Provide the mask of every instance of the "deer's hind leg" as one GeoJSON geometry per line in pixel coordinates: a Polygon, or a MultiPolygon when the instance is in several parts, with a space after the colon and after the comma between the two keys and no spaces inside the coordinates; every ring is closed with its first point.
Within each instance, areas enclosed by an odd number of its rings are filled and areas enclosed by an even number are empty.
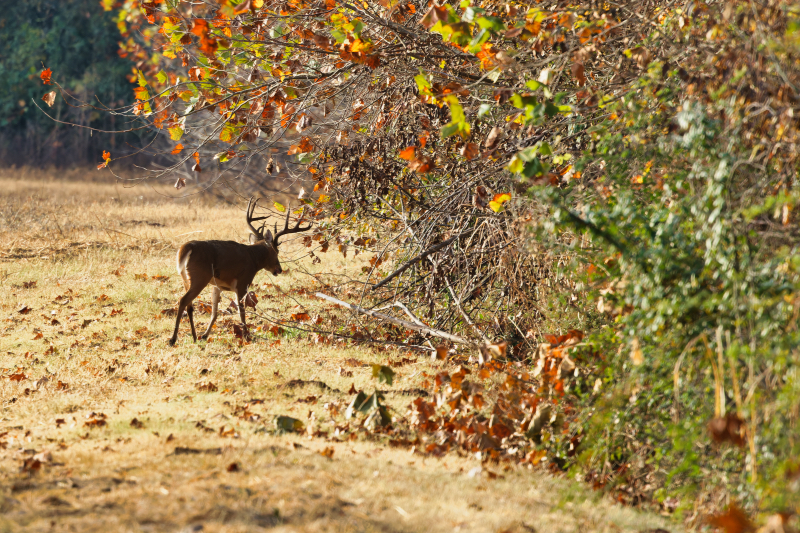
{"type": "Polygon", "coordinates": [[[193,307],[192,302],[203,290],[210,280],[210,277],[208,280],[204,279],[192,279],[189,287],[186,293],[179,301],[175,327],[173,334],[169,341],[169,345],[174,346],[177,340],[178,332],[181,319],[184,311],[187,311],[188,316],[194,341],[197,340],[196,332],[193,320],[193,307]]]}
{"type": "Polygon", "coordinates": [[[207,328],[204,333],[200,337],[200,339],[203,340],[207,338],[217,318],[218,310],[218,306],[220,299],[220,295],[221,291],[219,287],[214,286],[212,290],[212,310],[210,320],[208,324],[207,328]]]}
{"type": "Polygon", "coordinates": [[[238,309],[242,325],[243,333],[245,340],[250,340],[250,336],[249,331],[247,327],[245,316],[246,302],[246,296],[248,292],[248,284],[243,283],[236,289],[237,295],[237,300],[236,304],[238,309]]]}

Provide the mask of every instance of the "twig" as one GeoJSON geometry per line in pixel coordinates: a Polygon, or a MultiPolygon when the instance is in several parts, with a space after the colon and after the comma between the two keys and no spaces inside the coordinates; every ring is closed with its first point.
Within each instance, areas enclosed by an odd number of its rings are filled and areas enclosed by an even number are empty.
{"type": "Polygon", "coordinates": [[[424,259],[429,255],[443,248],[459,238],[475,231],[475,228],[471,228],[459,234],[429,248],[405,263],[400,267],[378,283],[373,286],[371,290],[375,290],[381,287],[399,275],[414,264],[424,259]]]}
{"type": "Polygon", "coordinates": [[[456,296],[455,292],[452,288],[450,283],[446,275],[443,278],[457,308],[467,324],[481,337],[484,342],[488,343],[490,341],[483,332],[476,326],[462,307],[460,299],[456,296]]]}
{"type": "Polygon", "coordinates": [[[424,323],[417,318],[405,305],[400,302],[394,302],[393,307],[397,307],[401,309],[411,318],[413,322],[420,326],[427,327],[424,323]]]}

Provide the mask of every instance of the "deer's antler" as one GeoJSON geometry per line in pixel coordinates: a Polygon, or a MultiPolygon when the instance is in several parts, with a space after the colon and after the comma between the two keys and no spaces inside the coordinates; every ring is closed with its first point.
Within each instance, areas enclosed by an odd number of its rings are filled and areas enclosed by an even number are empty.
{"type": "Polygon", "coordinates": [[[260,217],[253,217],[253,216],[258,200],[251,197],[248,203],[247,213],[246,220],[247,218],[247,223],[253,233],[257,236],[263,239],[263,233],[264,223],[261,227],[261,230],[257,230],[252,223],[255,221],[263,220],[267,218],[266,216],[260,217]]]}
{"type": "Polygon", "coordinates": [[[290,228],[289,225],[290,210],[287,205],[286,212],[286,216],[284,229],[279,232],[277,230],[277,223],[275,226],[275,231],[273,239],[273,245],[277,250],[279,238],[285,235],[306,231],[312,228],[313,224],[309,223],[307,227],[301,227],[305,210],[304,206],[303,211],[299,217],[297,223],[294,227],[290,228]]]}

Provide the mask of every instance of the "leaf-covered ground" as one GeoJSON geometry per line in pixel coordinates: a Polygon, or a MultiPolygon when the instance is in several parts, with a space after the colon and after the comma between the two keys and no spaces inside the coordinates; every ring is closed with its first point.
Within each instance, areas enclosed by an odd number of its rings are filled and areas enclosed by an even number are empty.
{"type": "MultiPolygon", "coordinates": [[[[387,346],[352,346],[288,328],[275,337],[270,323],[252,313],[249,319],[258,336],[249,345],[232,336],[233,315],[222,315],[210,342],[193,344],[185,324],[175,349],[165,344],[175,320],[169,313],[183,289],[174,268],[174,249],[190,238],[246,240],[243,212],[234,207],[209,206],[198,199],[175,202],[150,189],[125,190],[114,185],[49,181],[20,171],[3,175],[0,209],[0,451],[0,531],[482,531],[643,531],[659,527],[679,531],[659,517],[620,507],[582,486],[524,466],[483,463],[473,456],[450,453],[439,459],[376,439],[337,434],[336,427],[355,390],[382,389],[392,413],[405,414],[413,391],[428,376],[458,366],[387,346]],[[276,416],[296,417],[309,430],[299,434],[276,434],[276,416]],[[393,385],[377,384],[369,364],[392,365],[396,373],[393,385]],[[328,437],[309,437],[316,427],[326,429],[328,437]]],[[[360,257],[347,259],[336,253],[319,264],[283,262],[286,273],[277,279],[263,273],[257,277],[258,315],[285,318],[306,313],[334,325],[330,307],[308,295],[319,287],[310,274],[360,268],[360,257]]],[[[291,244],[283,253],[287,260],[293,257],[291,244]]],[[[196,315],[202,328],[209,314],[196,315]]]]}

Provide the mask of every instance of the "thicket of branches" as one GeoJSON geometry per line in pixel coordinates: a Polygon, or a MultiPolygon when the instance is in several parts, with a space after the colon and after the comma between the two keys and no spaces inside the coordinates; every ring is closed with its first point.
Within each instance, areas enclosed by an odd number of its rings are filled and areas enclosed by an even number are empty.
{"type": "MultiPolygon", "coordinates": [[[[174,155],[173,165],[149,175],[185,186],[182,165],[229,185],[278,176],[293,182],[318,230],[305,241],[313,252],[368,250],[372,264],[358,281],[363,306],[399,302],[431,326],[491,342],[503,337],[518,351],[493,348],[496,355],[530,361],[529,369],[493,362],[481,371],[509,374],[486,411],[483,393],[460,372],[436,378],[436,402],[416,400],[409,427],[425,434],[430,453],[457,447],[562,470],[576,467],[597,487],[609,487],[622,502],[658,504],[701,525],[704,511],[734,500],[753,510],[793,510],[797,504],[797,426],[800,281],[798,274],[797,190],[798,8],[772,0],[761,2],[477,2],[446,3],[247,0],[243,2],[128,2],[122,7],[131,31],[124,48],[139,68],[136,104],[113,111],[151,129],[153,154],[174,155]],[[547,337],[553,313],[562,313],[560,327],[578,326],[591,330],[547,337]]],[[[722,527],[751,527],[736,508],[714,522],[722,527]]]]}

